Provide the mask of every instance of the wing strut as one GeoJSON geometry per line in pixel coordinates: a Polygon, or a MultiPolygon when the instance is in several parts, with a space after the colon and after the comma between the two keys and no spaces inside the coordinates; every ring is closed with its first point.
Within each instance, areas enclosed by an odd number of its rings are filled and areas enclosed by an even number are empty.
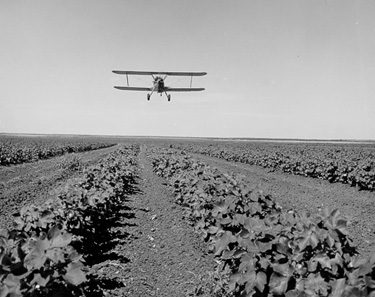
{"type": "Polygon", "coordinates": [[[127,86],[129,86],[128,74],[126,74],[127,82],[127,86]]]}
{"type": "Polygon", "coordinates": [[[190,85],[190,89],[192,86],[192,82],[193,76],[191,76],[190,85]]]}

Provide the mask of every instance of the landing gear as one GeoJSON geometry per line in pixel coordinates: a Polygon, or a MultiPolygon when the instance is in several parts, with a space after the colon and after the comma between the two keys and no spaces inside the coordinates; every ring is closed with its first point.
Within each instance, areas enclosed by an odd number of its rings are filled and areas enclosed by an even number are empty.
{"type": "Polygon", "coordinates": [[[172,96],[168,94],[164,91],[166,96],[167,96],[168,101],[170,101],[171,97],[172,96]]]}
{"type": "Polygon", "coordinates": [[[147,96],[147,100],[149,101],[154,91],[154,87],[149,95],[148,93],[147,96]]]}

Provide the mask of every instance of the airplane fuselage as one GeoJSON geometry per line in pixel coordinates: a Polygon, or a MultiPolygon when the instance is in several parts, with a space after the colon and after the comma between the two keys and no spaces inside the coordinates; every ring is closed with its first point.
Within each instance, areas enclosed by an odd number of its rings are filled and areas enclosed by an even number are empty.
{"type": "Polygon", "coordinates": [[[162,93],[166,91],[165,90],[164,79],[160,77],[155,77],[154,82],[153,80],[153,84],[154,92],[156,92],[162,94],[162,93]]]}

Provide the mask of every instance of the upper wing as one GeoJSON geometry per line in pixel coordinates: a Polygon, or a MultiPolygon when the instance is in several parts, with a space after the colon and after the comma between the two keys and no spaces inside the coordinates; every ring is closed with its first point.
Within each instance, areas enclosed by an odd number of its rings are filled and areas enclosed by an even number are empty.
{"type": "Polygon", "coordinates": [[[202,91],[206,89],[204,88],[166,88],[166,91],[171,92],[185,92],[198,91],[202,91]]]}
{"type": "Polygon", "coordinates": [[[139,91],[151,91],[151,88],[143,87],[128,87],[118,86],[114,86],[114,88],[122,90],[126,90],[139,91]]]}
{"type": "Polygon", "coordinates": [[[207,74],[206,72],[166,72],[146,71],[125,71],[113,70],[112,72],[116,74],[136,75],[158,75],[177,76],[203,76],[207,74]]]}

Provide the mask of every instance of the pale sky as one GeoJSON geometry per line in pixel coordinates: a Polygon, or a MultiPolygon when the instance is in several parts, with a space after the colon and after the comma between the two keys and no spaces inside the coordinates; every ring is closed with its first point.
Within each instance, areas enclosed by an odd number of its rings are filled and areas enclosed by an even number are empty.
{"type": "MultiPolygon", "coordinates": [[[[122,135],[157,136],[232,137],[327,139],[375,139],[375,0],[238,0],[234,1],[202,0],[132,0],[38,0],[30,1],[0,0],[0,132],[19,133],[122,135]],[[114,84],[126,86],[126,77],[114,74],[112,70],[183,71],[206,71],[208,76],[193,78],[193,87],[206,87],[205,92],[173,93],[169,103],[165,96],[153,95],[150,102],[146,100],[146,92],[129,92],[113,89],[114,84]]],[[[129,77],[131,85],[151,87],[152,77],[129,77]]],[[[180,77],[167,77],[166,85],[189,87],[190,77],[178,82],[180,77]]]]}

